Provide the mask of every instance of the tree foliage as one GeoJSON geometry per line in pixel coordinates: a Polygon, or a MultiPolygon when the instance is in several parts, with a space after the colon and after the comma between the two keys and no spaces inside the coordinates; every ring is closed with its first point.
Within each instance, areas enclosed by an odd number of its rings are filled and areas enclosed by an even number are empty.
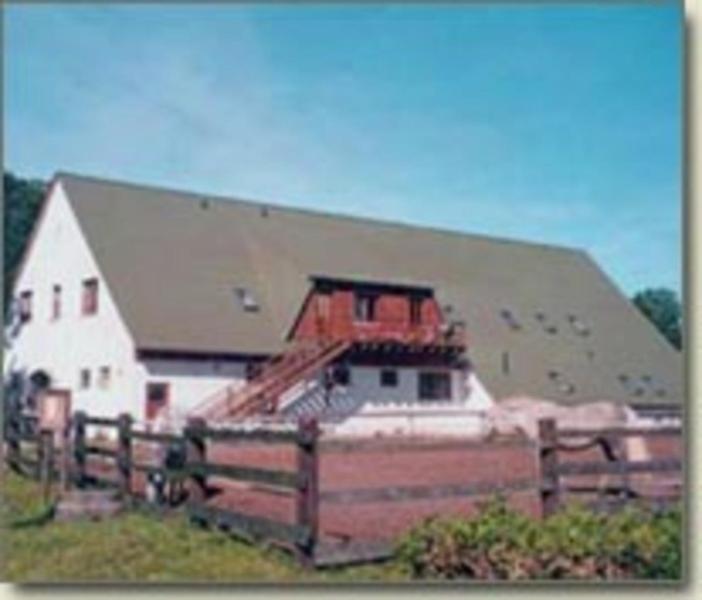
{"type": "Polygon", "coordinates": [[[16,176],[9,172],[5,172],[3,176],[4,251],[4,298],[7,303],[17,269],[42,204],[46,187],[44,181],[25,179],[16,176]]]}
{"type": "Polygon", "coordinates": [[[682,349],[682,308],[675,292],[666,288],[648,288],[634,295],[632,300],[634,304],[656,327],[667,340],[677,349],[682,349]]]}

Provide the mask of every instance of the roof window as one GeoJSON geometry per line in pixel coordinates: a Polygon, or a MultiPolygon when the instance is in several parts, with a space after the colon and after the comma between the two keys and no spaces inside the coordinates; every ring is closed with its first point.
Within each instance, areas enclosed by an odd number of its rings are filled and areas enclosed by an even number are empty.
{"type": "Polygon", "coordinates": [[[520,330],[522,327],[513,312],[509,309],[503,308],[500,312],[501,317],[512,330],[520,330]]]}
{"type": "Polygon", "coordinates": [[[650,374],[645,374],[641,376],[641,380],[644,384],[655,396],[660,398],[666,396],[666,391],[660,382],[650,374]]]}
{"type": "Polygon", "coordinates": [[[617,376],[622,385],[629,394],[636,397],[642,397],[645,393],[647,383],[645,377],[651,377],[649,376],[645,376],[637,379],[623,373],[617,376]]]}
{"type": "Polygon", "coordinates": [[[540,323],[541,323],[545,332],[551,335],[554,335],[558,333],[558,328],[554,323],[549,323],[546,314],[540,311],[534,314],[535,319],[540,323]]]}
{"type": "Polygon", "coordinates": [[[549,378],[557,387],[558,391],[563,394],[570,395],[574,393],[576,389],[574,384],[566,380],[560,372],[555,370],[551,370],[547,373],[549,378]]]}
{"type": "Polygon", "coordinates": [[[248,312],[257,312],[259,309],[259,305],[251,290],[243,287],[236,287],[234,290],[235,294],[243,309],[248,312]]]}
{"type": "Polygon", "coordinates": [[[573,314],[569,314],[567,318],[573,329],[575,333],[583,337],[586,337],[590,335],[590,329],[578,316],[573,314]]]}

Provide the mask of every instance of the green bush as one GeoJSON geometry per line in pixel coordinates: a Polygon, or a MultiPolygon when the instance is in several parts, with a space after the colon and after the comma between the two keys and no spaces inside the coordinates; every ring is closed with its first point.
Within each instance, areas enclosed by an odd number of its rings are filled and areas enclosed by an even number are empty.
{"type": "Polygon", "coordinates": [[[401,541],[398,548],[398,558],[413,577],[450,579],[465,578],[488,580],[564,579],[657,579],[676,580],[681,578],[681,512],[677,508],[661,514],[655,514],[640,508],[629,508],[610,516],[595,513],[574,505],[543,521],[536,521],[508,508],[504,500],[496,499],[483,505],[478,516],[473,519],[434,517],[411,530],[401,541]]]}

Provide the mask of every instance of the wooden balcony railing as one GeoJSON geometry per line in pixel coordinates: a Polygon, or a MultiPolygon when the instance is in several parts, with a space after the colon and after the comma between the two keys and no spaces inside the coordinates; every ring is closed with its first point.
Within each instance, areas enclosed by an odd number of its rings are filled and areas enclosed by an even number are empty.
{"type": "Polygon", "coordinates": [[[332,326],[318,321],[318,336],[323,339],[330,340],[342,340],[358,343],[381,342],[392,342],[401,344],[465,348],[467,342],[465,324],[458,321],[439,325],[431,324],[424,324],[412,325],[405,321],[379,320],[377,321],[355,321],[351,324],[332,326]]]}

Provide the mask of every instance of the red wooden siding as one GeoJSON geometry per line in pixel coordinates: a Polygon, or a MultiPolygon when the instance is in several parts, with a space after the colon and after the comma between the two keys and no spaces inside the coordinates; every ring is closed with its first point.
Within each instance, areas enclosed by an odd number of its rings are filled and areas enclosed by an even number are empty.
{"type": "Polygon", "coordinates": [[[442,318],[440,309],[434,297],[423,297],[421,309],[421,323],[412,325],[410,317],[410,293],[396,293],[386,292],[378,293],[375,303],[375,318],[371,321],[356,321],[354,315],[355,291],[347,289],[332,290],[325,301],[320,292],[314,290],[308,297],[294,331],[292,337],[296,339],[312,339],[320,337],[330,337],[334,339],[351,339],[361,341],[385,341],[433,343],[438,340],[442,318]],[[324,307],[323,302],[328,302],[328,307],[324,307]]]}

